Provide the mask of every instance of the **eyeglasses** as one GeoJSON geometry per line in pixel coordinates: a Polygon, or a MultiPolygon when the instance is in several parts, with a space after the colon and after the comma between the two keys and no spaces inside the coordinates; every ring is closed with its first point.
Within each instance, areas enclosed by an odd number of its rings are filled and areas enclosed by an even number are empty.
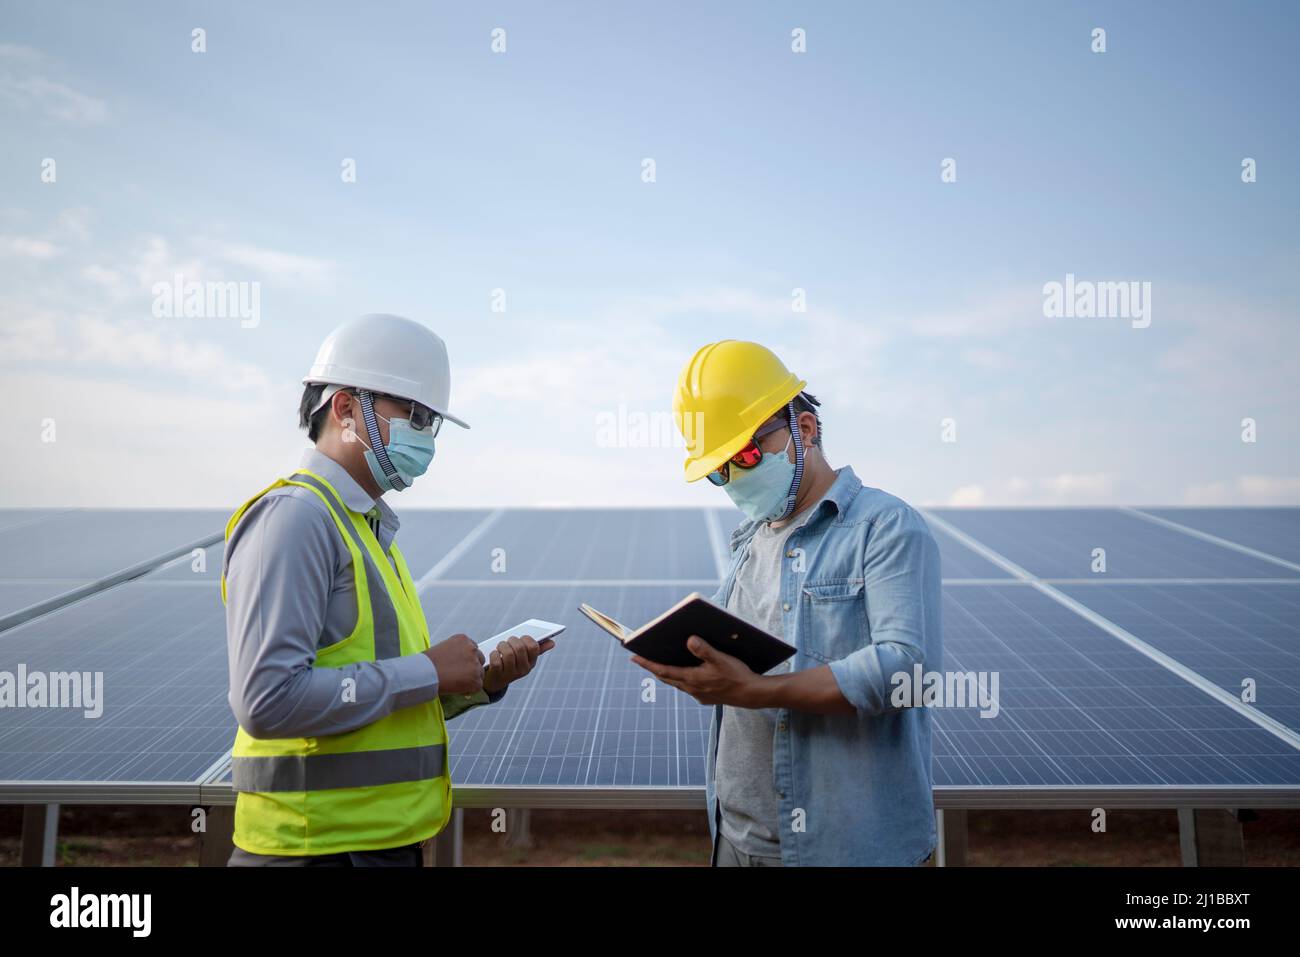
{"type": "Polygon", "coordinates": [[[443,422],[443,416],[429,408],[411,400],[383,393],[370,392],[373,399],[383,398],[408,407],[409,411],[408,417],[412,427],[418,431],[423,431],[427,428],[431,429],[432,435],[436,437],[443,422]]]}
{"type": "Polygon", "coordinates": [[[718,469],[707,474],[708,480],[716,486],[725,486],[730,480],[730,466],[733,464],[742,469],[752,469],[762,461],[764,453],[758,445],[759,440],[772,433],[788,427],[788,422],[778,420],[768,424],[757,431],[746,446],[734,455],[718,469]]]}

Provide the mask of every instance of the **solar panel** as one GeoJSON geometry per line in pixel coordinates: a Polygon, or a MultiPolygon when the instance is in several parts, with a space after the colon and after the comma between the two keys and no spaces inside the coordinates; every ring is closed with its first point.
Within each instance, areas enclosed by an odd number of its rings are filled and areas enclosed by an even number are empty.
{"type": "MultiPolygon", "coordinates": [[[[1000,673],[1000,714],[982,719],[976,709],[938,709],[935,714],[935,776],[938,785],[1012,787],[1300,784],[1300,753],[1037,591],[1025,586],[962,586],[945,591],[945,670],[1000,673]]],[[[582,621],[561,638],[563,651],[546,655],[534,675],[496,706],[475,709],[452,723],[453,779],[458,786],[703,786],[703,763],[710,710],[659,684],[655,703],[641,700],[645,675],[609,637],[582,621]]],[[[482,623],[489,631],[533,613],[564,621],[567,609],[584,599],[627,623],[644,621],[680,596],[676,591],[652,586],[596,589],[528,588],[515,591],[503,602],[495,601],[496,588],[460,591],[439,623],[448,634],[460,622],[482,623]]]]}
{"type": "Polygon", "coordinates": [[[0,634],[0,666],[11,671],[22,663],[29,672],[103,672],[103,706],[101,716],[88,719],[80,709],[44,708],[0,711],[0,780],[101,781],[193,781],[231,745],[234,722],[226,698],[228,687],[223,607],[215,589],[174,587],[133,581],[0,634]]]}
{"type": "Polygon", "coordinates": [[[676,689],[654,682],[649,673],[633,664],[618,642],[576,612],[583,601],[627,624],[643,624],[692,590],[711,596],[717,583],[702,581],[692,586],[630,585],[621,587],[599,586],[434,587],[422,598],[435,640],[459,631],[487,636],[533,616],[570,624],[556,648],[542,656],[535,671],[495,705],[475,708],[450,722],[452,777],[457,786],[520,785],[545,786],[702,786],[709,711],[676,689]]]}
{"type": "Polygon", "coordinates": [[[1182,509],[1143,509],[1139,511],[1266,553],[1293,563],[1300,563],[1300,508],[1186,508],[1182,509]]]}
{"type": "Polygon", "coordinates": [[[65,593],[89,583],[89,579],[67,579],[14,580],[0,581],[0,615],[19,610],[65,593]]]}
{"type": "Polygon", "coordinates": [[[1235,584],[1213,585],[1114,585],[1102,587],[1061,585],[1061,589],[1152,646],[1184,664],[1234,696],[1241,696],[1247,680],[1254,682],[1255,708],[1300,733],[1300,586],[1235,584]]]}
{"type": "Polygon", "coordinates": [[[994,718],[982,718],[975,709],[940,709],[935,712],[935,785],[976,786],[1079,786],[1300,784],[1300,751],[1226,707],[1030,586],[965,586],[946,589],[944,607],[945,671],[998,671],[1001,712],[994,718]]]}
{"type": "Polygon", "coordinates": [[[51,517],[76,510],[51,508],[45,509],[26,509],[0,508],[0,533],[27,525],[39,523],[51,517]]]}
{"type": "MultiPolygon", "coordinates": [[[[583,600],[631,625],[641,624],[693,589],[710,596],[717,579],[716,544],[730,533],[732,513],[711,524],[703,510],[631,510],[404,511],[399,540],[417,578],[436,568],[421,594],[434,642],[458,631],[485,637],[534,615],[570,625],[556,647],[501,703],[472,710],[450,723],[453,779],[458,788],[700,789],[710,710],[662,683],[650,685],[615,642],[575,612],[583,600]],[[505,548],[506,573],[492,572],[492,548],[505,548]]],[[[944,558],[946,670],[999,672],[1000,715],[981,719],[975,709],[939,709],[935,714],[935,781],[940,787],[998,791],[1183,786],[1300,787],[1300,750],[1031,586],[1014,582],[1004,570],[932,524],[944,558]]],[[[0,712],[0,781],[194,782],[220,764],[235,731],[228,705],[223,610],[216,590],[222,545],[208,548],[206,571],[195,574],[188,555],[149,575],[0,634],[0,669],[104,671],[106,705],[102,719],[51,709],[0,712]]],[[[1056,587],[1235,694],[1244,669],[1258,676],[1259,711],[1296,727],[1295,656],[1300,584],[1120,584],[1114,579],[1191,577],[1278,578],[1286,569],[1115,510],[960,512],[946,510],[943,517],[1039,576],[1087,578],[1088,584],[1056,587]],[[1092,576],[1076,552],[1100,533],[1108,550],[1108,577],[1092,576]]],[[[33,517],[0,512],[0,535],[58,520],[67,513],[33,517]]]]}
{"type": "Polygon", "coordinates": [[[1092,570],[1095,548],[1105,549],[1105,576],[1109,578],[1300,578],[1300,573],[1150,522],[1119,510],[1095,509],[935,509],[939,517],[1037,577],[1056,579],[1096,579],[1103,576],[1092,570]]]}
{"type": "Polygon", "coordinates": [[[0,513],[0,615],[14,612],[153,558],[201,538],[221,532],[227,515],[217,510],[79,510],[35,510],[26,518],[17,509],[0,513]]]}
{"type": "Polygon", "coordinates": [[[167,510],[149,511],[127,510],[74,510],[47,516],[37,521],[17,524],[0,530],[0,580],[59,578],[94,579],[148,559],[205,536],[220,533],[229,514],[218,510],[167,510]]]}
{"type": "Polygon", "coordinates": [[[944,530],[931,524],[931,531],[939,547],[941,563],[941,573],[944,580],[971,579],[979,580],[996,579],[1012,579],[1010,573],[972,550],[944,530]]]}
{"type": "Polygon", "coordinates": [[[717,577],[717,568],[713,548],[700,509],[590,510],[510,510],[441,576],[446,580],[500,578],[504,580],[585,580],[663,579],[682,580],[717,577]],[[495,571],[503,560],[505,572],[495,571]]]}

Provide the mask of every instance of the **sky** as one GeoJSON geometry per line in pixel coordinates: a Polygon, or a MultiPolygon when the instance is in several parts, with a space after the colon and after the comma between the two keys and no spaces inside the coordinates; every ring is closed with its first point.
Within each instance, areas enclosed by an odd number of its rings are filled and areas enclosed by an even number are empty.
{"type": "Polygon", "coordinates": [[[916,505],[1300,504],[1300,56],[1300,7],[1292,3],[524,3],[28,4],[0,0],[0,376],[5,396],[0,506],[231,507],[295,467],[307,440],[296,424],[302,377],[330,329],[364,312],[414,317],[445,338],[452,362],[451,406],[473,429],[444,428],[430,472],[392,502],[405,507],[727,505],[723,490],[682,480],[683,447],[668,418],[678,371],[701,344],[730,337],[771,347],[821,400],[828,459],[916,505]],[[1142,299],[1104,315],[1050,315],[1047,287],[1133,282],[1142,299]],[[237,283],[257,310],[167,311],[158,290],[178,275],[187,283],[237,283]]]}

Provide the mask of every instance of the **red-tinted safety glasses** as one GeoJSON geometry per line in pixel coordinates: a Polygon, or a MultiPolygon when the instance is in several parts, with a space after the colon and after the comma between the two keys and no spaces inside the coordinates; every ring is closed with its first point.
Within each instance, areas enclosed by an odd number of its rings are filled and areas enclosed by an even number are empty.
{"type": "Polygon", "coordinates": [[[758,445],[759,440],[770,434],[788,426],[788,421],[777,420],[765,425],[756,432],[747,445],[734,455],[718,469],[707,474],[707,479],[716,486],[725,486],[730,480],[730,466],[733,464],[740,468],[747,469],[753,468],[761,462],[764,454],[758,445]]]}

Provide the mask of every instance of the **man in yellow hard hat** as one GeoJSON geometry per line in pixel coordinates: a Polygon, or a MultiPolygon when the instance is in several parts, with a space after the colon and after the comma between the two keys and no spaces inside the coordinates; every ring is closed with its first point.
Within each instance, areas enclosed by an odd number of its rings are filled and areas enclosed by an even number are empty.
{"type": "Polygon", "coordinates": [[[850,466],[833,469],[824,455],[819,403],[772,351],[757,343],[726,340],[701,347],[681,371],[673,410],[687,442],[686,480],[705,478],[722,488],[747,518],[731,535],[731,564],[713,601],[794,645],[797,655],[763,676],[694,636],[688,645],[702,663],[693,667],[668,667],[633,658],[664,681],[715,707],[706,759],[706,784],[714,865],[912,865],[927,862],[937,842],[932,792],[931,714],[894,695],[900,674],[907,682],[942,665],[938,546],[921,516],[901,499],[862,484],[850,466]]]}
{"type": "Polygon", "coordinates": [[[231,866],[420,866],[422,843],[442,829],[452,812],[446,720],[473,707],[500,700],[508,684],[528,673],[553,642],[514,635],[485,658],[471,638],[460,633],[432,643],[416,585],[395,540],[399,521],[382,496],[409,488],[429,467],[443,420],[469,427],[449,411],[450,373],[445,343],[431,329],[404,317],[374,313],[346,322],[328,335],[304,381],[299,420],[312,443],[295,471],[256,494],[235,511],[227,526],[222,581],[227,617],[231,707],[239,724],[232,749],[232,782],[237,795],[231,866]]]}

